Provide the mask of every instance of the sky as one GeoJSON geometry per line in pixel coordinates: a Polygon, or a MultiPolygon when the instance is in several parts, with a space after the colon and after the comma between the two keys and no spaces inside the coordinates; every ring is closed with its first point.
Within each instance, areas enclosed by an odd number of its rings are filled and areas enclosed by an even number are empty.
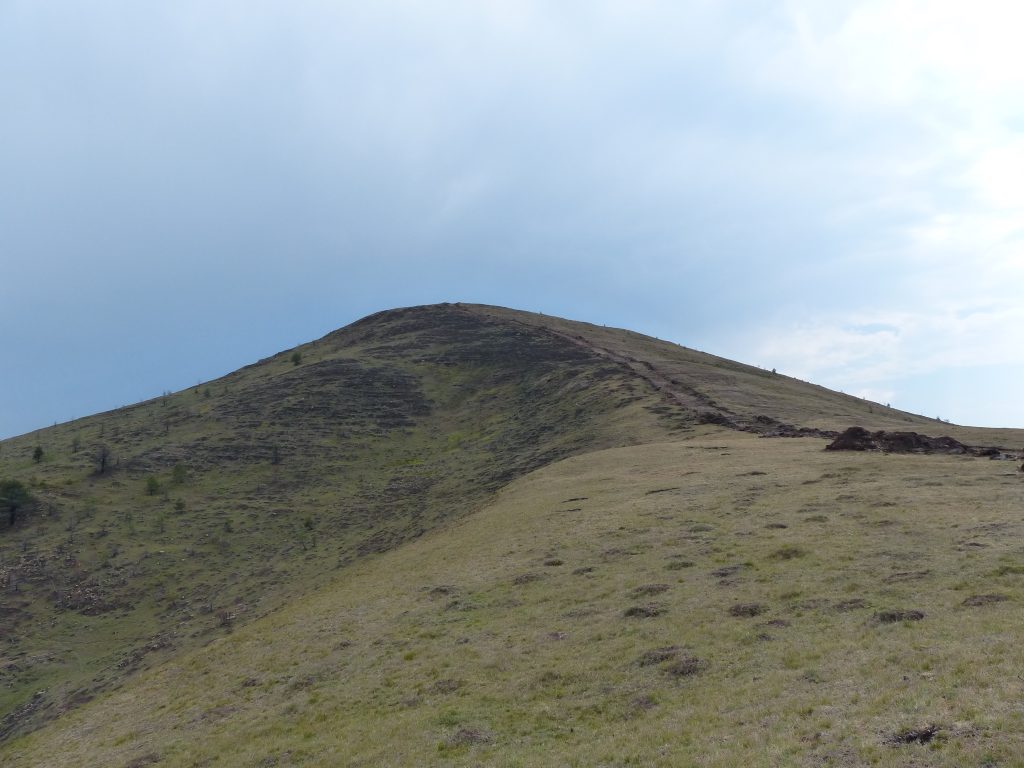
{"type": "Polygon", "coordinates": [[[1024,4],[986,0],[503,0],[423,1],[269,0],[0,0],[0,438],[192,386],[331,331],[379,309],[445,301],[489,303],[629,328],[956,424],[1024,426],[1024,83],[1024,4]]]}

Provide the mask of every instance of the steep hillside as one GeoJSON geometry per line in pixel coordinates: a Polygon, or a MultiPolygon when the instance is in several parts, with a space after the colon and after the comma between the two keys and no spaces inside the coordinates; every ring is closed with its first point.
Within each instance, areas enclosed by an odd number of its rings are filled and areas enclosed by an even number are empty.
{"type": "MultiPolygon", "coordinates": [[[[875,613],[923,605],[939,635],[917,634],[921,642],[952,643],[952,624],[969,615],[953,608],[957,590],[998,596],[977,628],[1003,637],[1018,597],[1013,515],[1022,488],[1011,464],[971,458],[826,455],[823,437],[850,426],[951,435],[968,444],[1024,448],[1024,431],[957,428],[638,334],[501,308],[455,304],[387,311],[211,382],[140,404],[0,442],[0,480],[19,480],[34,499],[0,535],[0,757],[17,765],[269,765],[544,764],[542,755],[560,750],[568,764],[652,764],[663,758],[646,750],[688,718],[714,715],[678,697],[699,670],[702,695],[726,708],[716,740],[769,715],[746,705],[763,676],[774,696],[797,669],[845,680],[855,672],[820,659],[850,652],[830,635],[856,629],[868,648],[864,660],[890,672],[894,627],[876,631],[875,613]],[[737,605],[767,605],[783,625],[732,622],[721,614],[724,593],[737,605]],[[662,662],[628,662],[654,648],[693,671],[659,678],[662,662]],[[583,735],[597,729],[609,736],[599,755],[583,735]],[[888,575],[877,570],[905,560],[928,564],[888,575]],[[789,638],[760,654],[760,634],[789,638]],[[953,525],[984,531],[960,541],[953,525]]],[[[862,691],[872,707],[841,710],[870,729],[894,713],[872,678],[862,691]]],[[[774,750],[807,736],[787,714],[774,750]]],[[[1011,725],[1002,709],[991,719],[967,718],[992,728],[1011,725]]],[[[761,737],[706,763],[725,765],[761,737]]],[[[838,741],[853,754],[865,747],[845,730],[838,741]]],[[[667,750],[663,765],[691,753],[667,750]]],[[[950,646],[957,664],[968,647],[950,646]]]]}
{"type": "Polygon", "coordinates": [[[874,430],[915,431],[932,435],[946,434],[974,446],[1000,446],[1018,450],[1024,448],[1024,430],[966,427],[947,423],[826,389],[814,384],[632,332],[495,307],[475,306],[475,311],[531,327],[548,329],[586,350],[628,368],[662,394],[666,401],[680,407],[688,419],[768,434],[787,432],[786,427],[835,432],[856,424],[874,430]]]}
{"type": "Polygon", "coordinates": [[[23,480],[38,503],[15,527],[0,529],[0,680],[0,738],[25,731],[115,685],[139,669],[232,629],[312,588],[337,569],[369,553],[386,550],[471,511],[510,480],[547,463],[581,451],[645,440],[678,427],[658,414],[658,394],[626,370],[539,327],[527,327],[447,305],[386,312],[212,382],[133,406],[0,443],[0,477],[23,480]]]}

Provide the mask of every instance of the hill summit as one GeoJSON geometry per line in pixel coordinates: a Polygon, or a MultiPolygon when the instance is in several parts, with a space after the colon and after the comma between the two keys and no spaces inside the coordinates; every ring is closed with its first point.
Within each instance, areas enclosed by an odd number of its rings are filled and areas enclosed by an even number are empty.
{"type": "Polygon", "coordinates": [[[0,442],[0,480],[16,483],[30,498],[0,533],[0,753],[5,765],[360,765],[731,764],[769,750],[787,764],[890,760],[894,749],[942,742],[944,751],[915,754],[922,765],[1012,754],[1018,742],[982,734],[1014,732],[1014,706],[992,687],[1018,663],[997,649],[989,667],[967,674],[973,642],[1011,643],[1019,573],[1016,469],[965,450],[949,456],[823,451],[825,445],[853,425],[868,433],[949,436],[941,445],[999,446],[986,456],[1012,456],[1024,446],[1022,432],[955,427],[636,333],[490,306],[444,304],[385,311],[204,385],[0,442]],[[966,698],[959,709],[942,693],[956,688],[966,698]]]}

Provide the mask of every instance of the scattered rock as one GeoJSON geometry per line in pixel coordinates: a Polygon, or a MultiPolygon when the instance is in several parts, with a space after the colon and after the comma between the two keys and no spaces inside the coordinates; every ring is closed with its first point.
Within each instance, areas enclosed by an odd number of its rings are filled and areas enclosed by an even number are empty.
{"type": "Polygon", "coordinates": [[[467,727],[461,727],[447,739],[447,744],[452,747],[465,746],[492,742],[494,737],[490,731],[481,728],[467,727]]]}
{"type": "Polygon", "coordinates": [[[961,604],[966,607],[974,607],[992,604],[1009,600],[1008,596],[1000,594],[985,594],[981,595],[974,595],[967,598],[961,604]]]}
{"type": "Polygon", "coordinates": [[[800,610],[818,610],[823,608],[828,605],[828,600],[821,598],[809,598],[794,604],[794,607],[800,610]]]}
{"type": "Polygon", "coordinates": [[[711,575],[720,578],[726,578],[737,573],[745,567],[743,564],[735,564],[737,565],[724,566],[711,572],[711,575]]]}
{"type": "Polygon", "coordinates": [[[862,427],[854,426],[841,433],[833,442],[826,446],[826,450],[871,451],[877,450],[889,453],[941,453],[955,455],[976,455],[975,450],[948,436],[934,438],[914,432],[893,432],[879,431],[872,433],[862,427]]]}
{"type": "Polygon", "coordinates": [[[762,614],[767,611],[767,606],[757,603],[738,603],[729,608],[729,614],[734,617],[755,617],[762,614]]]}
{"type": "Polygon", "coordinates": [[[582,566],[584,567],[579,567],[573,570],[572,573],[574,575],[583,575],[591,573],[596,569],[590,566],[582,566]]]}
{"type": "Polygon", "coordinates": [[[639,712],[648,711],[657,706],[657,703],[653,697],[649,695],[641,695],[632,700],[631,704],[634,710],[639,712]]]}
{"type": "Polygon", "coordinates": [[[794,546],[787,546],[779,549],[769,555],[769,559],[776,560],[789,560],[805,556],[808,553],[804,549],[794,546]]]}
{"type": "Polygon", "coordinates": [[[544,561],[542,565],[550,567],[560,566],[564,564],[563,560],[556,558],[552,558],[544,561]]]}
{"type": "Polygon", "coordinates": [[[775,522],[776,523],[767,523],[764,527],[768,529],[787,529],[789,526],[783,523],[779,523],[775,522]]]}
{"type": "Polygon", "coordinates": [[[663,488],[651,490],[646,492],[645,495],[650,495],[663,493],[680,490],[680,487],[666,487],[668,488],[663,488]]]}
{"type": "Polygon", "coordinates": [[[679,646],[666,646],[645,651],[637,660],[638,665],[642,667],[660,664],[673,659],[677,656],[680,650],[679,646]]]}
{"type": "Polygon", "coordinates": [[[462,687],[462,681],[451,679],[442,679],[434,682],[430,687],[430,692],[436,694],[450,694],[462,687]]]}
{"type": "Polygon", "coordinates": [[[840,613],[861,609],[866,607],[866,602],[864,599],[856,598],[838,602],[832,607],[833,611],[840,613]]]}
{"type": "Polygon", "coordinates": [[[707,664],[706,662],[696,657],[687,656],[671,663],[664,668],[667,674],[674,677],[687,677],[696,674],[706,668],[707,664]]]}
{"type": "Polygon", "coordinates": [[[694,566],[693,561],[683,560],[674,560],[668,563],[665,567],[668,570],[683,570],[694,566]]]}
{"type": "Polygon", "coordinates": [[[919,621],[926,617],[923,611],[917,610],[887,610],[876,613],[873,617],[880,623],[895,623],[905,621],[919,621]]]}
{"type": "Polygon", "coordinates": [[[453,585],[438,585],[429,589],[428,594],[432,597],[438,597],[451,595],[457,592],[457,588],[453,585]]]}
{"type": "Polygon", "coordinates": [[[662,584],[652,584],[642,585],[633,589],[630,594],[634,597],[638,597],[651,596],[663,593],[670,588],[668,584],[662,584]]]}
{"type": "Polygon", "coordinates": [[[624,616],[628,618],[647,618],[659,616],[666,612],[665,606],[654,603],[647,603],[649,604],[633,606],[624,611],[624,616]]]}
{"type": "Polygon", "coordinates": [[[446,604],[445,610],[464,611],[471,611],[477,609],[479,606],[475,603],[469,600],[455,599],[446,604]]]}
{"type": "Polygon", "coordinates": [[[895,744],[906,744],[917,743],[924,744],[930,742],[941,729],[939,725],[931,724],[922,727],[907,729],[893,734],[891,741],[895,744]]]}
{"type": "Polygon", "coordinates": [[[633,556],[639,553],[638,552],[618,547],[615,547],[604,550],[602,553],[602,558],[608,560],[617,559],[621,557],[633,556]]]}
{"type": "Polygon", "coordinates": [[[930,575],[930,571],[925,570],[925,571],[901,572],[894,573],[886,577],[883,581],[886,583],[894,583],[921,579],[930,575]]]}
{"type": "Polygon", "coordinates": [[[524,585],[544,579],[543,575],[535,573],[525,573],[516,576],[513,580],[513,585],[524,585]]]}
{"type": "Polygon", "coordinates": [[[134,759],[128,762],[125,766],[125,768],[143,768],[160,762],[160,757],[156,752],[151,752],[134,759]]]}

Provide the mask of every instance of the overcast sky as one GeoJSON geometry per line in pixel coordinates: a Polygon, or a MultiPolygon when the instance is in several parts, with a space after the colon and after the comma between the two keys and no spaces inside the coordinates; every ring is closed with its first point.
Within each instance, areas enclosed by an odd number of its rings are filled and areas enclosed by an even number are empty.
{"type": "Polygon", "coordinates": [[[981,0],[689,0],[344,2],[280,0],[0,0],[0,438],[191,386],[385,308],[443,301],[491,303],[630,328],[956,423],[1024,428],[1024,46],[1024,4],[981,0]]]}

